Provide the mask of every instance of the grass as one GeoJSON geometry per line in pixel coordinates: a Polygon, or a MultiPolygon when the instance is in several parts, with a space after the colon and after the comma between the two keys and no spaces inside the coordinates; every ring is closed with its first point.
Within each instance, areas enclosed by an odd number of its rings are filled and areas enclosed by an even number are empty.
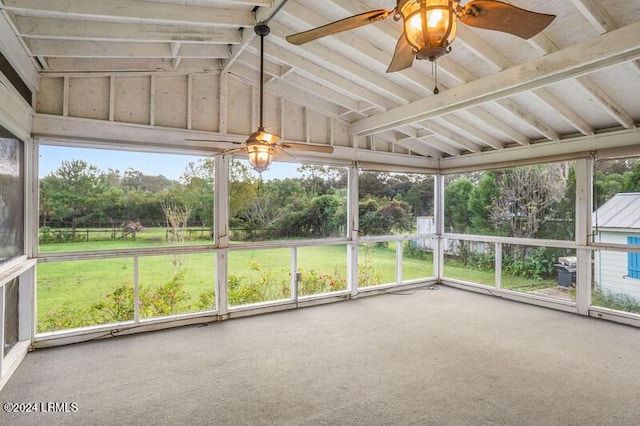
{"type": "MultiPolygon", "coordinates": [[[[160,247],[168,245],[166,241],[166,228],[147,228],[142,232],[137,232],[135,240],[130,236],[123,240],[110,240],[111,233],[111,229],[98,230],[94,229],[90,230],[88,242],[86,239],[86,230],[78,230],[77,235],[82,239],[81,241],[42,243],[39,246],[40,253],[50,253],[73,252],[100,250],[114,250],[126,248],[160,247]]],[[[195,238],[205,236],[208,231],[204,230],[193,230],[194,239],[185,241],[190,245],[196,245],[211,244],[211,240],[204,238],[195,238]]],[[[55,239],[56,231],[50,232],[51,238],[55,239]]],[[[40,234],[41,242],[44,236],[40,234]]]]}
{"type": "MultiPolygon", "coordinates": [[[[495,284],[495,272],[492,270],[476,269],[466,267],[462,261],[455,259],[446,259],[444,273],[446,277],[477,283],[493,287],[495,284]]],[[[503,272],[501,282],[503,290],[505,289],[522,292],[531,292],[544,289],[557,287],[557,281],[552,279],[531,279],[519,276],[510,275],[503,272]]]]}
{"type": "MultiPolygon", "coordinates": [[[[84,309],[99,301],[121,284],[134,281],[134,272],[133,258],[118,259],[86,260],[44,263],[38,264],[38,313],[39,317],[63,308],[84,309]]],[[[229,252],[227,273],[252,279],[267,272],[274,272],[273,281],[289,280],[290,257],[291,251],[288,247],[278,249],[242,250],[229,252]]],[[[337,275],[346,279],[347,271],[347,252],[346,245],[301,247],[297,250],[298,270],[320,274],[337,275]]],[[[194,299],[203,293],[213,291],[215,280],[215,256],[212,252],[182,255],[185,275],[185,290],[194,299]]],[[[155,286],[169,281],[174,274],[173,255],[139,257],[139,284],[145,286],[155,286]]],[[[395,251],[387,248],[377,248],[366,257],[360,256],[360,261],[373,266],[381,274],[379,283],[395,282],[395,251]]],[[[47,253],[68,251],[65,246],[73,245],[76,252],[79,245],[83,250],[114,250],[131,247],[131,241],[105,241],[82,243],[61,243],[46,245],[47,253]]],[[[406,277],[427,277],[432,275],[431,262],[415,259],[404,259],[403,266],[406,277]]]]}
{"type": "MultiPolygon", "coordinates": [[[[117,259],[84,260],[44,263],[38,264],[37,313],[39,319],[63,310],[81,310],[90,308],[94,304],[105,301],[116,288],[134,280],[134,262],[132,258],[117,259]]],[[[264,301],[290,297],[290,278],[291,248],[268,249],[231,251],[228,255],[228,275],[248,296],[235,303],[243,304],[242,300],[255,300],[256,294],[262,295],[264,301]]],[[[139,285],[145,288],[161,286],[172,280],[175,271],[174,263],[180,260],[184,276],[184,289],[192,301],[196,301],[204,293],[212,294],[215,287],[215,269],[216,257],[214,253],[197,253],[178,256],[163,255],[138,257],[139,285]]],[[[303,281],[299,283],[302,294],[313,294],[344,289],[347,275],[347,245],[301,247],[297,249],[297,269],[303,273],[303,281]]],[[[360,244],[358,259],[360,287],[396,282],[396,258],[395,243],[385,244],[360,244]]],[[[115,250],[134,247],[151,247],[165,244],[155,240],[96,241],[40,245],[42,253],[100,250],[115,250]]],[[[447,259],[445,265],[445,276],[492,286],[495,282],[494,271],[471,269],[455,259],[447,259]]],[[[419,259],[408,256],[403,257],[403,281],[433,276],[432,254],[427,252],[419,259]]],[[[556,286],[555,280],[534,280],[503,274],[502,288],[527,292],[556,286]]]]}

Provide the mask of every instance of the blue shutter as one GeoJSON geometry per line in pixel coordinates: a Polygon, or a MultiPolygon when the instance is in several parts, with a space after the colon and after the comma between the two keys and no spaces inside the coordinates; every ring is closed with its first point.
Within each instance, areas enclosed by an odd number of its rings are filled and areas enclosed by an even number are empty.
{"type": "MultiPolygon", "coordinates": [[[[628,252],[628,277],[640,279],[640,252],[628,252]]],[[[632,245],[640,245],[640,237],[634,236],[627,236],[627,244],[632,245]]]]}

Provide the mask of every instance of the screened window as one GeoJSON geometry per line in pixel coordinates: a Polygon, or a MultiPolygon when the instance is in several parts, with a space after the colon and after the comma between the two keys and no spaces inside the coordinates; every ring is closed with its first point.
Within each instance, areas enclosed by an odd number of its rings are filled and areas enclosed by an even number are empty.
{"type": "Polygon", "coordinates": [[[40,150],[39,237],[40,253],[78,251],[109,250],[175,245],[210,244],[212,240],[213,210],[214,160],[209,158],[174,154],[147,153],[49,146],[42,146],[40,150]]]}
{"type": "Polygon", "coordinates": [[[232,160],[230,166],[229,193],[229,221],[231,241],[236,242],[274,240],[283,240],[297,238],[325,238],[346,236],[347,212],[347,168],[305,164],[275,163],[261,175],[252,170],[247,160],[232,160]]]}
{"type": "Polygon", "coordinates": [[[0,264],[12,258],[22,255],[24,251],[24,171],[23,162],[24,150],[22,142],[0,127],[0,264]]]}
{"type": "Polygon", "coordinates": [[[359,174],[359,222],[360,234],[364,236],[399,234],[422,232],[428,232],[429,224],[433,222],[434,202],[434,185],[433,176],[429,175],[406,173],[396,173],[369,171],[364,171],[359,174]]]}
{"type": "Polygon", "coordinates": [[[573,240],[575,235],[575,164],[571,162],[560,162],[506,169],[447,176],[445,182],[445,232],[543,239],[573,240]]]}

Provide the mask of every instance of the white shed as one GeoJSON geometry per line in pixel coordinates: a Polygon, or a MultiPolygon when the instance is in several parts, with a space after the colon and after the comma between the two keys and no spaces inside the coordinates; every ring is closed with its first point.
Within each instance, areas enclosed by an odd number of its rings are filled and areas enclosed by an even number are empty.
{"type": "MultiPolygon", "coordinates": [[[[604,243],[627,244],[640,245],[640,193],[618,193],[593,213],[593,223],[597,231],[595,241],[604,243]]],[[[594,279],[596,287],[606,294],[611,294],[629,297],[640,301],[640,252],[628,253],[609,251],[595,251],[595,274],[594,279]]]]}

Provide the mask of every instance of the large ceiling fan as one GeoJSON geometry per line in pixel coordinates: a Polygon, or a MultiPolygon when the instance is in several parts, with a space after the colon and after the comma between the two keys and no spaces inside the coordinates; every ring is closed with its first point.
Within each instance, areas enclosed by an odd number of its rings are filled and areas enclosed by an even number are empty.
{"type": "Polygon", "coordinates": [[[525,39],[531,38],[549,25],[555,16],[522,9],[509,4],[494,0],[473,0],[462,6],[458,0],[397,0],[397,5],[393,10],[380,9],[356,15],[313,29],[288,36],[286,40],[295,45],[303,44],[319,38],[384,20],[391,16],[396,20],[402,19],[404,23],[403,33],[399,39],[392,60],[386,72],[394,72],[404,70],[413,64],[414,59],[434,61],[451,50],[450,45],[455,38],[457,21],[474,27],[499,31],[515,35],[525,39]]]}
{"type": "Polygon", "coordinates": [[[297,143],[285,141],[279,141],[277,136],[266,131],[263,124],[264,108],[264,37],[270,33],[270,27],[264,22],[256,25],[254,28],[255,33],[260,37],[260,66],[259,89],[260,100],[259,101],[259,125],[257,130],[253,132],[245,142],[241,143],[241,147],[229,149],[221,152],[217,155],[226,155],[234,152],[245,151],[248,155],[249,162],[254,170],[260,173],[267,170],[271,164],[274,156],[282,153],[291,157],[286,151],[293,150],[323,153],[329,154],[334,152],[334,147],[327,145],[321,145],[306,143],[297,143]]]}

